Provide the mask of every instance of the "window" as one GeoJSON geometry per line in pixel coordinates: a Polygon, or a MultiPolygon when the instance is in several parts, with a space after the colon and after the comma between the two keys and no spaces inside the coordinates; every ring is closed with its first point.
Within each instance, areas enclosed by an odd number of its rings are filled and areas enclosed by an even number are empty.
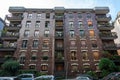
{"type": "Polygon", "coordinates": [[[82,18],[82,14],[80,13],[78,13],[78,18],[82,18]]]}
{"type": "Polygon", "coordinates": [[[72,71],[74,72],[78,72],[78,65],[72,65],[72,71]]]}
{"type": "Polygon", "coordinates": [[[28,29],[31,25],[31,21],[27,21],[26,23],[26,27],[28,27],[28,29]]]}
{"type": "Polygon", "coordinates": [[[77,60],[77,55],[76,51],[71,51],[71,60],[77,60]]]}
{"type": "Polygon", "coordinates": [[[88,60],[88,55],[87,51],[82,51],[82,60],[88,60]]]}
{"type": "Polygon", "coordinates": [[[75,46],[76,42],[75,44],[75,41],[71,40],[73,41],[70,42],[71,46],[75,46]]]}
{"type": "Polygon", "coordinates": [[[44,36],[47,37],[49,36],[49,30],[47,30],[44,32],[44,36]]]}
{"type": "Polygon", "coordinates": [[[74,31],[75,30],[70,30],[70,37],[72,37],[73,38],[75,34],[74,31]]]}
{"type": "Polygon", "coordinates": [[[89,20],[87,23],[88,23],[89,28],[93,27],[93,25],[92,21],[89,20]]]}
{"type": "Polygon", "coordinates": [[[89,34],[91,38],[95,37],[95,33],[94,30],[89,30],[89,34]]]}
{"type": "Polygon", "coordinates": [[[36,21],[35,27],[37,28],[40,27],[40,21],[36,21]]]}
{"type": "Polygon", "coordinates": [[[43,43],[43,47],[45,48],[49,47],[49,41],[48,40],[44,40],[43,43]]]}
{"type": "Polygon", "coordinates": [[[29,37],[30,30],[29,32],[29,30],[25,30],[24,33],[24,37],[29,37]]]}
{"type": "Polygon", "coordinates": [[[44,51],[43,53],[42,60],[48,60],[48,54],[49,52],[48,51],[44,51]]]}
{"type": "Polygon", "coordinates": [[[73,14],[71,13],[69,13],[69,18],[73,18],[73,14]]]}
{"type": "Polygon", "coordinates": [[[80,30],[80,35],[81,39],[83,37],[85,37],[85,31],[84,30],[80,30]]]}
{"type": "Polygon", "coordinates": [[[79,28],[83,27],[83,23],[84,22],[80,21],[79,20],[78,25],[79,28]]]}
{"type": "Polygon", "coordinates": [[[34,64],[30,64],[29,67],[29,69],[35,69],[36,65],[34,64]]]}
{"type": "Polygon", "coordinates": [[[45,28],[48,28],[50,26],[50,22],[48,21],[46,21],[45,24],[45,28]]]}
{"type": "Polygon", "coordinates": [[[43,64],[42,66],[41,64],[41,71],[47,71],[48,69],[48,65],[47,64],[43,64]]]}
{"type": "Polygon", "coordinates": [[[69,23],[69,27],[72,28],[73,28],[73,21],[70,21],[69,23]]]}
{"type": "Polygon", "coordinates": [[[35,30],[34,35],[36,37],[40,36],[39,35],[39,31],[37,30],[35,30]]]}
{"type": "Polygon", "coordinates": [[[41,14],[39,12],[37,15],[37,18],[41,18],[41,14]]]}
{"type": "Polygon", "coordinates": [[[33,48],[37,48],[38,46],[38,40],[34,40],[33,43],[33,48]]]}
{"type": "Polygon", "coordinates": [[[19,56],[19,59],[20,63],[24,63],[25,61],[25,52],[21,52],[19,56]]]}
{"type": "Polygon", "coordinates": [[[28,41],[27,40],[23,40],[22,43],[22,48],[27,48],[27,45],[28,41]]]}
{"type": "Polygon", "coordinates": [[[46,13],[46,18],[50,18],[50,13],[46,13]]]}
{"type": "Polygon", "coordinates": [[[85,73],[87,72],[90,71],[90,64],[89,63],[85,63],[83,64],[84,72],[85,73]]]}
{"type": "Polygon", "coordinates": [[[91,18],[91,14],[89,13],[87,13],[87,17],[88,19],[91,18]]]}
{"type": "Polygon", "coordinates": [[[93,54],[94,60],[99,60],[99,52],[98,51],[94,51],[93,54]]]}
{"type": "Polygon", "coordinates": [[[92,47],[93,48],[97,48],[97,41],[93,40],[91,41],[92,47]]]}
{"type": "Polygon", "coordinates": [[[32,61],[36,61],[37,59],[37,53],[36,52],[32,52],[31,59],[32,61]]]}
{"type": "Polygon", "coordinates": [[[58,37],[62,37],[63,35],[63,31],[56,31],[56,36],[58,37]]]}
{"type": "Polygon", "coordinates": [[[32,14],[30,12],[27,17],[27,18],[31,19],[32,18],[32,14]]]}
{"type": "Polygon", "coordinates": [[[81,40],[81,47],[86,47],[86,41],[85,40],[81,40]]]}

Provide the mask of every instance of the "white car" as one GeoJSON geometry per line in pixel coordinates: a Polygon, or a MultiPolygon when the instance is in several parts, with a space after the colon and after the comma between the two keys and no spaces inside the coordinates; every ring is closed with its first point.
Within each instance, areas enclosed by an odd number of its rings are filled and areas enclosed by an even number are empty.
{"type": "Polygon", "coordinates": [[[77,80],[92,80],[88,77],[80,76],[75,79],[77,80]]]}
{"type": "Polygon", "coordinates": [[[34,80],[34,75],[33,74],[25,73],[26,74],[21,74],[17,76],[17,80],[34,80]]]}
{"type": "Polygon", "coordinates": [[[15,77],[0,77],[0,80],[17,80],[17,78],[15,77]]]}
{"type": "Polygon", "coordinates": [[[33,80],[45,80],[43,79],[48,80],[55,80],[53,75],[44,75],[37,77],[33,80]]]}

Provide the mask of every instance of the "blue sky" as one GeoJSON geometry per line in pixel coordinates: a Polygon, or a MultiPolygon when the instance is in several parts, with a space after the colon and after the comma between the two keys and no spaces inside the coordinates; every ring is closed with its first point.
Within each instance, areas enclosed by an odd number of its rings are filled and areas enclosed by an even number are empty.
{"type": "Polygon", "coordinates": [[[5,15],[10,13],[8,13],[9,6],[23,6],[27,8],[54,8],[56,6],[62,6],[66,8],[93,8],[97,6],[104,7],[104,6],[108,6],[110,9],[110,13],[112,17],[112,21],[115,20],[117,14],[120,10],[120,0],[3,0],[1,1],[0,10],[0,18],[1,16],[3,20],[5,16],[5,15]]]}

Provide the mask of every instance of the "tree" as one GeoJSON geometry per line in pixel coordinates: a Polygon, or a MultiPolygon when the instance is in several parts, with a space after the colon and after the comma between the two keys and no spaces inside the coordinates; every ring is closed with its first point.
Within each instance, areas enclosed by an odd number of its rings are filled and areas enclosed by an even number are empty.
{"type": "Polygon", "coordinates": [[[99,63],[99,67],[102,72],[102,75],[106,76],[108,74],[112,72],[113,72],[117,71],[117,67],[112,60],[111,60],[107,58],[102,58],[99,63]]]}
{"type": "Polygon", "coordinates": [[[2,65],[3,71],[8,73],[11,74],[7,76],[15,76],[18,71],[20,66],[18,62],[13,60],[9,60],[11,61],[7,61],[3,64],[2,65]]]}

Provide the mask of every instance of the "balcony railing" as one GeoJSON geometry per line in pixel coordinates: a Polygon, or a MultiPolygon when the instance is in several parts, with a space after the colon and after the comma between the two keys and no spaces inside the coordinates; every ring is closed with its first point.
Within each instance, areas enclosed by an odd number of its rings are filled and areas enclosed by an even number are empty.
{"type": "Polygon", "coordinates": [[[1,38],[2,39],[6,39],[15,40],[19,38],[19,33],[9,32],[5,32],[7,33],[2,33],[1,38]]]}
{"type": "Polygon", "coordinates": [[[16,44],[17,43],[10,43],[6,44],[0,44],[0,51],[15,51],[16,47],[17,47],[16,44]]]}
{"type": "Polygon", "coordinates": [[[8,24],[4,27],[8,30],[18,30],[23,26],[21,24],[17,25],[8,24]]]}
{"type": "Polygon", "coordinates": [[[55,19],[58,20],[63,20],[64,18],[64,16],[59,16],[55,15],[55,19]]]}
{"type": "Polygon", "coordinates": [[[98,29],[103,30],[111,30],[115,27],[111,25],[101,24],[103,25],[98,25],[98,29]]]}
{"type": "Polygon", "coordinates": [[[55,58],[55,62],[64,62],[64,57],[57,57],[59,58],[55,58]]]}
{"type": "Polygon", "coordinates": [[[106,16],[102,15],[97,15],[96,17],[97,21],[110,21],[111,19],[111,15],[106,15],[108,16],[104,15],[106,16]]]}
{"type": "Polygon", "coordinates": [[[16,15],[18,16],[14,15],[16,16],[8,15],[6,15],[6,18],[11,21],[20,21],[24,18],[23,17],[22,15],[16,15]]]}
{"type": "Polygon", "coordinates": [[[112,33],[100,33],[101,40],[102,39],[116,39],[117,38],[117,34],[114,32],[110,32],[112,33]]]}
{"type": "Polygon", "coordinates": [[[56,33],[55,38],[56,39],[63,39],[64,38],[63,34],[59,34],[57,35],[56,33]]]}
{"type": "Polygon", "coordinates": [[[118,47],[114,44],[105,44],[107,45],[103,45],[103,49],[106,50],[118,50],[118,47]]]}

